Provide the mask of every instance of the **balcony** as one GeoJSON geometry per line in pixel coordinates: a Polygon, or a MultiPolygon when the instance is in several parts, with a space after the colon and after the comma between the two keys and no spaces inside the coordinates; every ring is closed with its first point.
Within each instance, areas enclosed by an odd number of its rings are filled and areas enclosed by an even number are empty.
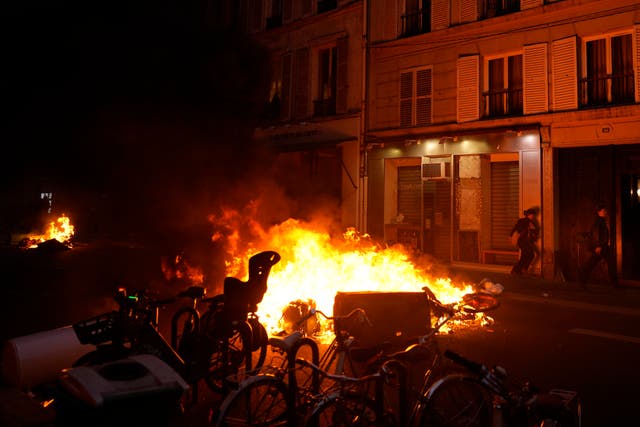
{"type": "Polygon", "coordinates": [[[613,74],[595,77],[579,79],[579,95],[580,107],[589,107],[610,105],[623,104],[630,104],[635,102],[634,83],[634,76],[632,71],[631,73],[613,74]]]}
{"type": "Polygon", "coordinates": [[[522,88],[507,88],[503,89],[488,91],[483,93],[484,109],[484,118],[493,118],[497,117],[521,115],[523,114],[523,92],[522,88]]]}
{"type": "Polygon", "coordinates": [[[313,101],[314,105],[314,112],[313,117],[322,117],[331,116],[336,114],[336,101],[335,97],[331,97],[331,98],[316,100],[313,101]]]}
{"type": "Polygon", "coordinates": [[[401,31],[401,37],[407,37],[419,34],[426,33],[431,31],[431,22],[430,9],[422,9],[417,11],[406,14],[401,17],[401,22],[402,26],[401,31]]]}

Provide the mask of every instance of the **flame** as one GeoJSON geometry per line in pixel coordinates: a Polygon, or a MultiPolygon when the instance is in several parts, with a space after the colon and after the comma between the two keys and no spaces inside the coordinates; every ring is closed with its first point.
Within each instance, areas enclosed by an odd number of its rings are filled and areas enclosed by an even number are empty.
{"type": "MultiPolygon", "coordinates": [[[[231,226],[226,233],[232,237],[228,246],[230,259],[227,263],[227,275],[240,278],[241,269],[246,266],[249,257],[263,250],[275,250],[281,254],[281,261],[272,267],[268,280],[268,288],[258,308],[260,319],[270,334],[282,330],[281,316],[290,302],[299,301],[305,302],[331,316],[336,292],[347,292],[371,291],[384,292],[420,292],[427,285],[440,301],[446,304],[459,301],[463,295],[473,291],[473,285],[465,283],[454,283],[448,277],[432,277],[428,270],[431,265],[421,268],[411,261],[411,253],[400,245],[388,247],[375,243],[367,234],[360,234],[354,229],[349,229],[337,238],[332,238],[328,233],[311,224],[289,219],[265,232],[249,219],[242,224],[256,237],[260,237],[259,242],[254,241],[243,251],[239,251],[240,233],[231,226]]],[[[221,218],[237,221],[242,217],[227,211],[221,218]]],[[[218,233],[213,236],[219,240],[225,233],[218,233]]]]}
{"type": "Polygon", "coordinates": [[[49,223],[44,234],[38,235],[30,235],[27,239],[29,248],[36,248],[39,243],[54,239],[71,247],[71,239],[75,232],[75,228],[71,223],[70,218],[63,214],[54,221],[49,222],[49,223]]]}
{"type": "Polygon", "coordinates": [[[190,285],[201,285],[204,281],[204,275],[202,271],[199,267],[193,266],[190,262],[185,259],[184,254],[180,253],[172,257],[165,256],[161,258],[161,270],[164,277],[168,282],[182,281],[187,283],[190,285]]]}

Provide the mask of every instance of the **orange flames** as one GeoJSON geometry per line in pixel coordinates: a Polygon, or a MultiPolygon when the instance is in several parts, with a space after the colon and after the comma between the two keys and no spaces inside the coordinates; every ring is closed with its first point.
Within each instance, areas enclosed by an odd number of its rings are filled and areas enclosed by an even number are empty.
{"type": "MultiPolygon", "coordinates": [[[[401,246],[385,247],[374,242],[366,235],[359,234],[351,228],[338,238],[333,238],[326,232],[311,224],[290,219],[265,231],[251,221],[242,224],[259,240],[243,251],[237,251],[228,263],[227,275],[241,278],[240,268],[245,267],[250,256],[264,250],[274,250],[281,254],[281,261],[273,267],[268,279],[268,289],[258,308],[260,319],[270,333],[280,331],[283,325],[279,323],[283,312],[290,302],[300,300],[311,304],[328,315],[332,315],[334,297],[338,291],[349,292],[369,291],[388,292],[421,292],[423,286],[428,286],[443,304],[457,301],[465,294],[473,291],[473,286],[465,283],[454,283],[447,277],[432,277],[427,270],[416,265],[410,260],[410,253],[401,246]]],[[[230,228],[232,239],[228,249],[238,250],[239,235],[236,229],[230,228]]],[[[213,240],[222,238],[221,234],[215,234],[213,240]]],[[[234,215],[225,214],[225,219],[230,219],[234,215]]]]}
{"type": "Polygon", "coordinates": [[[40,243],[54,239],[71,247],[71,239],[75,232],[75,228],[71,223],[70,219],[64,214],[63,214],[54,221],[50,221],[43,235],[30,235],[27,239],[29,248],[35,248],[40,243]]]}

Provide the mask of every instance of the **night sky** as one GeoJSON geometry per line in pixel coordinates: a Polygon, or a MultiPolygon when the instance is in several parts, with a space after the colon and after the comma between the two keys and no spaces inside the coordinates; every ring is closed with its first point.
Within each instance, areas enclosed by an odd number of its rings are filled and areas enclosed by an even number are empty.
{"type": "Polygon", "coordinates": [[[149,234],[168,225],[179,227],[205,219],[206,213],[227,196],[225,190],[254,174],[257,161],[264,160],[264,154],[251,145],[249,137],[263,106],[268,79],[265,51],[239,35],[219,27],[204,2],[170,1],[114,1],[104,2],[40,1],[3,7],[0,91],[4,107],[2,131],[3,158],[0,185],[0,202],[4,205],[0,218],[0,231],[9,232],[29,227],[35,196],[41,191],[53,191],[57,209],[73,212],[85,233],[125,233],[147,227],[149,234]]]}

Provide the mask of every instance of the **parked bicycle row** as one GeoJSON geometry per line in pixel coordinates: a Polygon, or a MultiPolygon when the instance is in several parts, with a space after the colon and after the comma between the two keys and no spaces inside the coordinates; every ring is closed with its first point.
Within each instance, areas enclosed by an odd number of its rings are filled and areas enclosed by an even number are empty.
{"type": "Polygon", "coordinates": [[[575,392],[563,390],[538,391],[529,382],[516,389],[510,388],[505,370],[499,367],[491,369],[447,349],[440,350],[438,336],[444,325],[453,320],[470,319],[499,307],[498,297],[485,289],[466,295],[453,304],[442,304],[427,286],[422,288],[421,300],[430,316],[422,327],[427,333],[406,339],[400,349],[381,338],[375,345],[364,345],[355,332],[380,329],[372,321],[363,307],[355,307],[347,313],[330,316],[310,306],[293,302],[283,313],[283,332],[270,336],[256,313],[266,291],[269,273],[281,256],[275,251],[264,251],[248,259],[248,281],[225,277],[223,293],[209,298],[203,286],[191,286],[171,298],[159,299],[147,290],[119,289],[115,296],[118,309],[74,324],[73,329],[79,341],[95,347],[61,372],[56,381],[40,386],[36,394],[42,402],[55,404],[58,426],[88,423],[96,425],[138,425],[149,422],[152,415],[154,425],[167,425],[203,400],[199,388],[205,384],[219,399],[211,404],[210,424],[218,426],[244,425],[329,426],[536,426],[579,426],[581,422],[580,403],[575,392]],[[183,301],[183,305],[172,314],[168,339],[160,332],[159,310],[183,301]],[[321,343],[316,335],[320,323],[331,325],[333,338],[328,345],[321,343]]]}

